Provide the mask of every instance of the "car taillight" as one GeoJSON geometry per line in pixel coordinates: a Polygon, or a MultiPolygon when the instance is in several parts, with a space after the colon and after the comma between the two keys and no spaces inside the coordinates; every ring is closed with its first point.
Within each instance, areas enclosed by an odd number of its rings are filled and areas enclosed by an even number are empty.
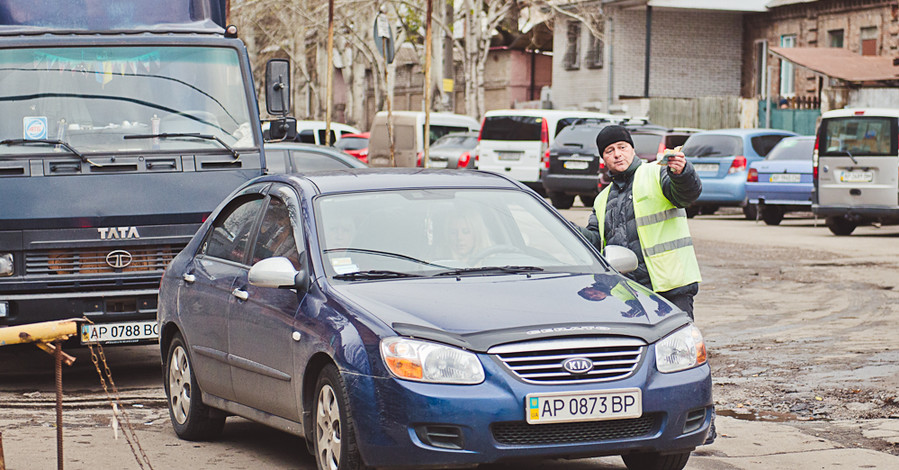
{"type": "Polygon", "coordinates": [[[819,140],[819,136],[816,135],[816,138],[814,146],[813,157],[813,181],[818,181],[818,158],[819,140]]]}
{"type": "Polygon", "coordinates": [[[548,164],[549,162],[549,150],[548,125],[547,120],[543,117],[541,128],[541,144],[540,153],[545,163],[546,168],[549,168],[548,164]]]}
{"type": "Polygon", "coordinates": [[[754,168],[750,168],[747,177],[747,182],[758,182],[758,173],[757,169],[754,168]]]}
{"type": "Polygon", "coordinates": [[[599,169],[602,170],[605,168],[604,161],[600,156],[599,163],[599,169]]]}
{"type": "Polygon", "coordinates": [[[550,167],[550,152],[548,148],[543,154],[542,159],[543,164],[545,169],[549,169],[550,167]]]}
{"type": "Polygon", "coordinates": [[[486,120],[486,115],[482,120],[480,130],[479,129],[478,142],[482,141],[481,140],[485,122],[486,120]]]}
{"type": "Polygon", "coordinates": [[[421,151],[417,153],[416,166],[418,167],[422,167],[423,165],[423,151],[421,151]]]}
{"type": "Polygon", "coordinates": [[[743,156],[735,156],[731,166],[728,170],[728,174],[731,174],[739,172],[745,169],[747,165],[747,159],[743,156]]]}
{"type": "Polygon", "coordinates": [[[460,155],[457,166],[459,168],[466,168],[471,160],[471,156],[469,152],[465,152],[460,155]]]}

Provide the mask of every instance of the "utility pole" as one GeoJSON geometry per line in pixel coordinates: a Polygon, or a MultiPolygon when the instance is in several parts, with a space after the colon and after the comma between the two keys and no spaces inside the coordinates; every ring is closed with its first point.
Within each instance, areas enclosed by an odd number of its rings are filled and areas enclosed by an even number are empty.
{"type": "Polygon", "coordinates": [[[431,79],[432,43],[432,14],[433,0],[427,0],[426,20],[425,63],[424,97],[425,105],[425,124],[423,140],[424,148],[422,160],[422,166],[426,168],[429,167],[430,120],[431,96],[432,92],[431,79]]]}
{"type": "Polygon", "coordinates": [[[326,105],[325,146],[331,145],[331,115],[333,103],[333,50],[334,22],[334,0],[329,0],[328,5],[328,27],[327,50],[327,78],[326,105]]]}

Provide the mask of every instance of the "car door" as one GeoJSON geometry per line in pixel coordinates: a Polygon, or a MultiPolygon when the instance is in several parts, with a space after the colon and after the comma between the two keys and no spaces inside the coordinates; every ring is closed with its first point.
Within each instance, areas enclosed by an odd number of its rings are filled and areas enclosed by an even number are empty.
{"type": "Polygon", "coordinates": [[[187,338],[196,376],[202,391],[230,400],[235,398],[228,358],[228,310],[233,298],[233,285],[246,269],[244,262],[249,247],[249,241],[263,206],[264,197],[261,191],[265,186],[256,186],[238,195],[220,213],[211,225],[196,255],[182,274],[182,283],[178,296],[179,308],[185,331],[192,333],[187,338]]]}
{"type": "MultiPolygon", "coordinates": [[[[293,421],[299,421],[298,394],[301,384],[300,377],[295,375],[295,353],[297,343],[307,336],[296,325],[296,316],[305,294],[294,289],[257,287],[248,282],[249,265],[237,277],[234,290],[235,294],[231,304],[228,323],[231,370],[235,393],[240,403],[293,421]]],[[[249,266],[268,257],[281,256],[288,258],[298,270],[301,266],[300,256],[306,256],[301,228],[298,217],[301,212],[295,194],[285,186],[275,185],[266,202],[258,232],[254,239],[249,266]]]]}

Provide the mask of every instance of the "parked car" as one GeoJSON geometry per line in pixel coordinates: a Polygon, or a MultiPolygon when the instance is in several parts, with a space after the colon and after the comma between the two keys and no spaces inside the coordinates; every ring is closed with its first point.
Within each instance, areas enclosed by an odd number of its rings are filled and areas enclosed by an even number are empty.
{"type": "MultiPolygon", "coordinates": [[[[321,121],[301,120],[297,122],[297,131],[296,142],[312,144],[325,145],[326,141],[326,121],[321,121]]],[[[344,135],[351,134],[358,134],[362,131],[354,127],[340,123],[332,122],[330,125],[330,143],[333,147],[344,135]]]]}
{"type": "MultiPolygon", "coordinates": [[[[387,167],[391,166],[406,167],[418,167],[418,156],[424,151],[425,123],[425,113],[410,111],[393,111],[394,128],[395,166],[390,163],[390,143],[387,126],[388,112],[379,112],[375,115],[370,132],[371,137],[369,148],[369,164],[374,167],[387,167]]],[[[429,113],[429,144],[433,144],[439,138],[449,133],[477,131],[480,125],[477,120],[469,116],[450,113],[429,113]]]]}
{"type": "Polygon", "coordinates": [[[816,215],[826,217],[826,224],[833,234],[843,236],[851,234],[858,225],[877,223],[888,225],[899,224],[899,186],[896,169],[899,165],[899,153],[897,147],[899,128],[899,109],[848,108],[829,111],[823,114],[818,128],[813,167],[815,186],[813,210],[816,215]]]}
{"type": "Polygon", "coordinates": [[[783,219],[786,213],[796,211],[810,211],[813,186],[812,161],[814,150],[815,136],[802,136],[783,138],[764,159],[750,164],[745,189],[749,204],[757,206],[760,217],[769,225],[778,225],[783,219]]]}
{"type": "Polygon", "coordinates": [[[354,169],[301,175],[266,175],[241,186],[214,211],[190,242],[168,266],[161,281],[158,310],[166,398],[175,434],[189,440],[212,439],[221,433],[228,415],[237,415],[304,437],[320,468],[358,468],[402,465],[411,468],[466,466],[511,459],[572,458],[619,454],[630,469],[682,469],[694,448],[705,441],[713,414],[710,369],[702,336],[684,311],[618,273],[636,268],[636,256],[624,247],[607,246],[605,259],[539,196],[513,180],[485,172],[409,169],[354,169]]]}
{"type": "MultiPolygon", "coordinates": [[[[596,138],[601,129],[612,123],[604,119],[582,119],[576,121],[559,132],[549,149],[547,161],[541,171],[541,179],[546,192],[554,207],[561,209],[569,209],[573,204],[576,195],[585,207],[592,207],[595,198],[601,190],[611,182],[607,170],[596,146],[596,138]]],[[[672,148],[683,143],[689,133],[670,129],[652,124],[644,119],[636,120],[630,119],[622,123],[631,133],[637,155],[647,161],[655,161],[661,145],[668,145],[672,148]]]]}
{"type": "Polygon", "coordinates": [[[433,168],[470,169],[476,168],[476,152],[478,132],[466,132],[462,133],[451,133],[443,136],[430,145],[429,150],[429,158],[428,167],[433,168]]]}
{"type": "Polygon", "coordinates": [[[798,135],[792,132],[774,129],[722,129],[695,133],[688,138],[682,150],[697,172],[702,181],[702,192],[696,202],[686,209],[689,218],[699,214],[712,214],[722,206],[741,207],[746,218],[753,220],[757,218],[756,206],[748,203],[745,191],[745,184],[748,173],[747,165],[764,158],[779,141],[786,137],[798,135]]]}
{"type": "Polygon", "coordinates": [[[355,157],[364,163],[368,163],[369,142],[370,132],[364,132],[357,134],[344,134],[341,138],[335,145],[336,148],[345,152],[355,157]]]}
{"type": "Polygon", "coordinates": [[[549,150],[558,134],[567,126],[580,119],[590,118],[612,122],[620,122],[624,117],[607,114],[576,110],[517,109],[513,110],[492,110],[485,114],[479,135],[479,148],[478,169],[507,175],[524,183],[541,194],[545,190],[541,177],[541,170],[546,168],[549,150]]]}
{"type": "Polygon", "coordinates": [[[364,168],[368,166],[352,156],[328,146],[290,142],[266,142],[264,145],[267,169],[269,173],[286,173],[330,170],[348,168],[364,168]]]}

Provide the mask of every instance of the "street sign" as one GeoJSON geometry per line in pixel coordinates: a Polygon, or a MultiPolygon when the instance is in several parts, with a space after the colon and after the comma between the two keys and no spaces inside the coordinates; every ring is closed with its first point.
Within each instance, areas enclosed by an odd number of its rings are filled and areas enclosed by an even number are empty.
{"type": "Polygon", "coordinates": [[[376,18],[374,24],[374,30],[373,34],[377,50],[385,59],[388,64],[392,63],[394,59],[395,53],[394,39],[389,20],[385,14],[379,14],[376,18]]]}

